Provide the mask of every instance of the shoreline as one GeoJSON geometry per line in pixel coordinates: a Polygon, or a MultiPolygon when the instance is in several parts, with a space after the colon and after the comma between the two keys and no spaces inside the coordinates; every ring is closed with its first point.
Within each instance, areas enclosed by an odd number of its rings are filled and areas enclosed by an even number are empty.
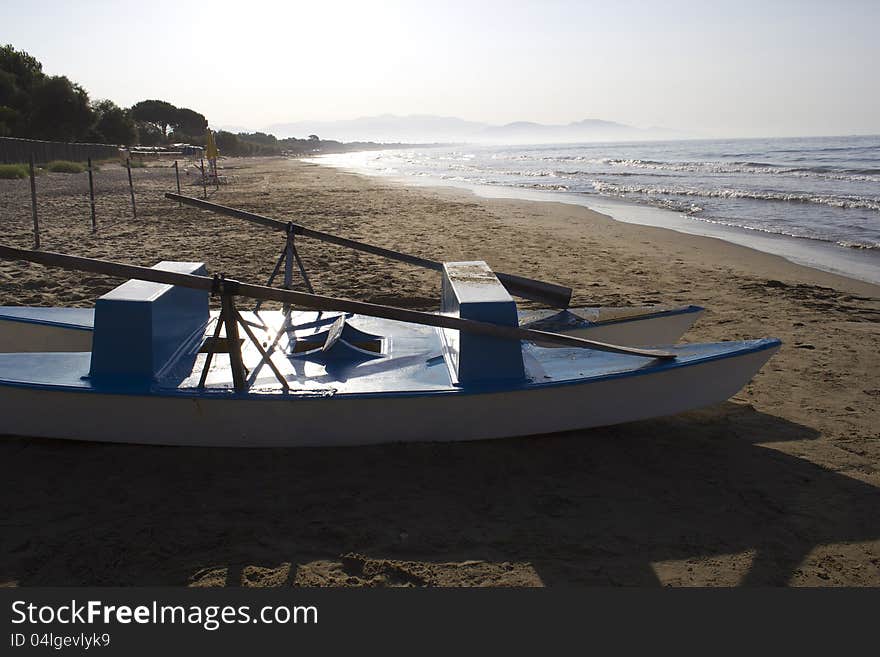
{"type": "MultiPolygon", "coordinates": [[[[744,389],[724,404],[670,417],[585,431],[468,443],[394,444],[351,448],[209,449],[30,439],[4,435],[0,445],[10,496],[0,558],[0,583],[9,585],[336,586],[695,586],[880,586],[880,404],[880,291],[876,286],[822,272],[726,242],[616,221],[579,205],[478,198],[459,189],[405,186],[296,160],[254,158],[223,161],[232,182],[211,193],[212,201],[439,261],[485,259],[493,268],[572,286],[575,305],[698,304],[708,309],[684,341],[712,342],[769,336],[783,339],[782,349],[744,389]]],[[[161,195],[174,188],[173,171],[159,167],[136,171],[138,220],[131,219],[125,169],[106,169],[101,189],[117,180],[117,192],[100,197],[99,232],[92,233],[79,179],[49,173],[40,180],[44,249],[150,266],[159,260],[206,261],[210,272],[226,272],[241,281],[263,283],[284,244],[278,233],[167,201],[161,195]]],[[[435,273],[303,238],[297,245],[317,293],[436,311],[440,285],[435,273]]],[[[0,304],[88,306],[120,281],[0,260],[0,304]]],[[[29,248],[28,183],[1,181],[0,209],[9,224],[8,244],[29,248]]],[[[203,189],[187,180],[187,192],[198,197],[203,189]]]]}
{"type": "Polygon", "coordinates": [[[481,198],[502,199],[557,203],[583,207],[606,216],[615,221],[669,230],[692,236],[713,238],[766,254],[782,257],[793,264],[863,282],[880,287],[880,260],[858,249],[852,249],[815,240],[752,230],[688,218],[678,212],[612,197],[547,190],[536,190],[510,186],[482,184],[451,180],[430,176],[406,176],[385,174],[368,168],[332,162],[332,155],[297,159],[371,178],[377,178],[415,187],[464,189],[481,198]]]}
{"type": "MultiPolygon", "coordinates": [[[[482,202],[502,208],[506,205],[512,207],[522,204],[559,204],[559,211],[542,217],[543,227],[561,231],[569,237],[577,232],[579,226],[567,220],[565,215],[575,216],[578,212],[571,208],[583,208],[582,221],[605,221],[631,227],[620,230],[635,236],[650,236],[651,241],[672,249],[686,248],[690,245],[699,250],[699,257],[709,255],[708,260],[723,259],[728,265],[741,264],[745,273],[795,281],[804,284],[818,284],[865,295],[880,296],[880,284],[794,262],[783,256],[771,253],[716,237],[683,232],[671,228],[626,221],[579,203],[572,203],[551,199],[540,200],[511,198],[502,195],[497,197],[486,197],[451,186],[427,186],[423,188],[445,197],[467,201],[472,194],[482,202]]],[[[523,222],[511,220],[512,224],[528,229],[528,220],[523,222]]]]}

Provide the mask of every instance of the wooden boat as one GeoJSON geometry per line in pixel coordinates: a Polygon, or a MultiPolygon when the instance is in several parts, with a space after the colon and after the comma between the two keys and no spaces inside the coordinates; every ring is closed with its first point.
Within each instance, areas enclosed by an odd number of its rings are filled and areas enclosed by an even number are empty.
{"type": "MultiPolygon", "coordinates": [[[[520,326],[528,328],[572,335],[621,345],[634,346],[676,343],[703,313],[703,307],[692,306],[677,306],[607,307],[531,310],[518,311],[520,326]]],[[[91,351],[95,309],[85,308],[0,306],[0,352],[91,351]]],[[[258,317],[269,326],[282,326],[284,312],[261,310],[258,317]]],[[[154,266],[160,268],[169,264],[164,262],[154,266]]]]}
{"type": "Polygon", "coordinates": [[[628,347],[519,327],[515,303],[484,262],[448,263],[444,266],[441,314],[423,313],[205,277],[199,263],[179,263],[176,272],[0,247],[0,256],[134,278],[96,301],[92,352],[0,353],[0,434],[172,445],[259,446],[357,445],[386,442],[472,440],[544,433],[606,425],[676,413],[722,401],[739,391],[780,346],[776,339],[652,348],[628,347]],[[257,314],[237,311],[236,297],[273,300],[314,309],[290,313],[288,326],[270,326],[257,314]],[[209,315],[208,294],[219,293],[223,307],[219,318],[209,315]]]}

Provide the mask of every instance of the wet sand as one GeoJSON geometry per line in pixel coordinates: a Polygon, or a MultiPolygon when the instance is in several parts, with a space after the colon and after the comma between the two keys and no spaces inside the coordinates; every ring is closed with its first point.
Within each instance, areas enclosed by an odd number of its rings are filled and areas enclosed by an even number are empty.
{"type": "MultiPolygon", "coordinates": [[[[211,200],[438,260],[485,259],[494,268],[572,286],[575,306],[694,302],[709,310],[686,337],[688,341],[780,337],[784,348],[741,393],[725,404],[680,416],[587,431],[488,442],[343,448],[223,450],[148,447],[2,438],[4,530],[0,535],[0,580],[10,585],[468,585],[880,585],[880,288],[715,240],[614,221],[584,208],[565,204],[478,198],[462,190],[406,187],[293,160],[226,160],[230,183],[211,193],[211,200]]],[[[139,219],[131,219],[124,169],[107,164],[97,176],[99,232],[91,234],[85,175],[46,174],[38,179],[43,249],[150,265],[161,259],[205,260],[210,270],[251,282],[265,282],[282,246],[280,236],[252,225],[176,205],[160,196],[174,187],[173,170],[157,167],[134,170],[139,219]]],[[[437,307],[437,274],[302,239],[301,252],[317,292],[423,309],[437,307]]],[[[89,306],[119,281],[4,261],[0,266],[0,304],[89,306]]],[[[0,181],[0,211],[5,243],[28,248],[31,228],[28,181],[0,181]]],[[[202,193],[185,174],[184,193],[202,193]]]]}

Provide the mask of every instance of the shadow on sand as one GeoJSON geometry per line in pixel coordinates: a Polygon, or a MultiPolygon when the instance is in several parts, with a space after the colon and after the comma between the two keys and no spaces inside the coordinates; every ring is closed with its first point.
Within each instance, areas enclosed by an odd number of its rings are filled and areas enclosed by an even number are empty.
{"type": "Polygon", "coordinates": [[[200,569],[227,567],[233,584],[244,565],[340,559],[340,555],[354,551],[375,558],[433,563],[470,560],[529,562],[545,585],[659,585],[654,563],[747,552],[754,555],[740,584],[786,585],[810,550],[824,544],[880,539],[880,489],[756,443],[815,439],[817,432],[730,402],[699,413],[584,432],[486,442],[316,449],[223,449],[167,448],[6,438],[0,444],[5,469],[0,576],[18,585],[186,585],[200,569]]]}

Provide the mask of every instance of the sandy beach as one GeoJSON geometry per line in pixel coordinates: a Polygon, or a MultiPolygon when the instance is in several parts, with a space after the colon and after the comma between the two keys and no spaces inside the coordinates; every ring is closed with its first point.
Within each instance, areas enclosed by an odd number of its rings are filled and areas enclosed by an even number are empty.
{"type": "MultiPolygon", "coordinates": [[[[684,340],[709,341],[778,336],[784,347],[742,392],[725,404],[678,416],[588,431],[485,442],[337,448],[231,450],[151,447],[2,437],[4,510],[0,535],[0,583],[11,586],[87,585],[271,586],[424,586],[705,585],[880,586],[880,287],[793,264],[786,260],[721,241],[619,222],[577,205],[481,198],[458,189],[414,187],[281,158],[224,160],[230,183],[210,192],[213,201],[437,260],[486,260],[492,268],[572,286],[574,305],[699,304],[709,310],[684,340]]],[[[139,218],[132,220],[125,169],[109,163],[97,174],[99,231],[91,233],[86,175],[47,174],[37,179],[43,249],[147,265],[163,260],[203,260],[212,271],[250,282],[265,283],[282,246],[280,236],[243,222],[184,207],[161,198],[175,183],[168,165],[134,170],[139,218]]],[[[302,239],[299,247],[317,293],[428,310],[438,306],[439,279],[435,273],[302,239]]],[[[120,281],[0,261],[0,305],[87,306],[120,281]]],[[[0,180],[0,217],[6,245],[32,247],[28,181],[0,180]]],[[[183,174],[184,192],[200,197],[202,189],[183,174]]]]}

